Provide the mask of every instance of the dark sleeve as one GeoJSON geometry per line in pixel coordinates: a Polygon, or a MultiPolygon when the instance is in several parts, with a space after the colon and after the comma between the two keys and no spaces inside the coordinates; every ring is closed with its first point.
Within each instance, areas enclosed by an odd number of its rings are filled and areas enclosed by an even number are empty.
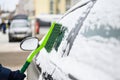
{"type": "Polygon", "coordinates": [[[10,74],[11,70],[7,68],[3,67],[0,63],[0,80],[8,80],[8,78],[10,74]]]}

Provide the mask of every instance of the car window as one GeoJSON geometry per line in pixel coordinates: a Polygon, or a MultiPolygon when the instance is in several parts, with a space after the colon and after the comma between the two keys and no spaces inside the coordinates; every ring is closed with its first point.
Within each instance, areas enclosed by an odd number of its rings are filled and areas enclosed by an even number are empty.
{"type": "Polygon", "coordinates": [[[78,21],[81,16],[82,18],[82,16],[86,10],[87,9],[87,5],[74,11],[65,16],[64,18],[59,21],[59,23],[60,23],[64,26],[68,28],[68,34],[71,30],[71,29],[75,27],[77,23],[78,25],[79,22],[78,21]]]}
{"type": "Polygon", "coordinates": [[[59,49],[61,52],[62,50],[62,56],[64,54],[68,54],[72,46],[74,39],[72,39],[72,43],[71,41],[69,41],[71,38],[75,38],[76,34],[77,36],[76,29],[78,33],[80,29],[85,17],[86,17],[89,12],[89,7],[90,9],[93,5],[93,3],[91,2],[88,3],[83,6],[79,8],[78,8],[64,17],[59,23],[61,23],[64,27],[68,28],[67,29],[64,36],[65,36],[63,40],[60,48],[59,49]],[[68,36],[73,35],[75,34],[75,36],[71,37],[68,36]],[[67,44],[66,42],[67,39],[67,44]]]}
{"type": "Polygon", "coordinates": [[[12,28],[16,28],[19,27],[17,28],[24,27],[29,27],[27,23],[19,22],[20,23],[17,22],[12,24],[12,28]]]}
{"type": "Polygon", "coordinates": [[[40,27],[42,26],[46,27],[44,26],[49,27],[50,27],[51,23],[52,22],[48,21],[39,20],[40,26],[40,27]]]}

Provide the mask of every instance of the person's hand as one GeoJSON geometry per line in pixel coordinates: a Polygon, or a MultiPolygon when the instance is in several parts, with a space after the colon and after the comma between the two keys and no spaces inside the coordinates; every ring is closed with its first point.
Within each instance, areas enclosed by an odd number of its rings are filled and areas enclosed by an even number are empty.
{"type": "Polygon", "coordinates": [[[11,71],[10,76],[9,74],[9,79],[7,80],[25,80],[23,79],[27,76],[24,74],[20,73],[20,71],[18,70],[16,71],[11,71]]]}

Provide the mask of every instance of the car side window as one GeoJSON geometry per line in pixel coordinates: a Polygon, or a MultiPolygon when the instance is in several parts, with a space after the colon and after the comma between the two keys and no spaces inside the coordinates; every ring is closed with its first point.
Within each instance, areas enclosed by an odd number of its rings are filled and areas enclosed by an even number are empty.
{"type": "Polygon", "coordinates": [[[87,9],[93,6],[91,1],[90,3],[89,3],[86,5],[82,7],[77,9],[74,11],[70,13],[61,20],[60,23],[62,23],[62,25],[66,27],[68,29],[65,33],[65,36],[63,42],[62,40],[62,44],[59,49],[62,51],[61,53],[63,57],[64,54],[68,55],[69,52],[71,48],[74,41],[75,36],[78,34],[79,30],[80,29],[82,24],[83,24],[84,18],[84,16],[85,18],[88,13],[89,13],[89,9],[87,9]],[[73,37],[70,37],[71,36],[73,37]]]}

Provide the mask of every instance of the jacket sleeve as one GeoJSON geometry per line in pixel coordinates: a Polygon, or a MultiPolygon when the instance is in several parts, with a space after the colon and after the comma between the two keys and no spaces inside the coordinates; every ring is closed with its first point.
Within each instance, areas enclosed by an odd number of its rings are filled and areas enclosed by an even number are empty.
{"type": "Polygon", "coordinates": [[[10,74],[11,70],[7,68],[3,67],[0,63],[0,80],[8,80],[8,78],[10,74]]]}

